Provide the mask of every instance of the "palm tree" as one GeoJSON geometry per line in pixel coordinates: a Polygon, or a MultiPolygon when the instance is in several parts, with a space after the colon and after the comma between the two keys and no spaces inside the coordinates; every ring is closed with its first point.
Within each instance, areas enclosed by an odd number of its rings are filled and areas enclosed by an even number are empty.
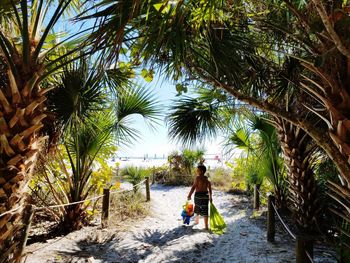
{"type": "Polygon", "coordinates": [[[0,217],[0,262],[7,262],[16,260],[20,255],[22,226],[21,217],[27,199],[24,193],[28,182],[35,166],[38,152],[42,149],[45,141],[45,136],[51,128],[50,121],[46,121],[49,114],[47,110],[47,93],[51,87],[45,83],[49,76],[65,63],[69,62],[67,55],[71,55],[82,49],[82,46],[74,48],[68,52],[64,52],[64,47],[69,47],[69,41],[60,41],[51,34],[58,20],[69,11],[74,13],[73,9],[80,1],[62,1],[57,5],[52,1],[31,1],[30,6],[28,1],[1,1],[0,8],[1,25],[0,32],[0,53],[2,68],[0,97],[1,111],[1,165],[0,186],[0,214],[13,209],[17,210],[0,217]]]}
{"type": "MultiPolygon", "coordinates": [[[[50,179],[57,181],[61,186],[58,193],[54,187],[50,189],[58,204],[84,201],[95,187],[90,181],[92,174],[96,168],[95,162],[99,158],[107,158],[112,155],[105,150],[112,150],[113,145],[128,144],[137,137],[137,131],[130,127],[130,116],[136,114],[140,115],[151,124],[157,122],[159,115],[159,109],[153,96],[149,91],[134,84],[121,75],[112,74],[114,69],[103,72],[84,59],[65,66],[59,75],[56,92],[49,98],[52,106],[52,112],[61,118],[56,119],[60,127],[64,127],[61,151],[57,151],[53,160],[51,156],[44,162],[49,168],[43,167],[42,172],[44,178],[50,185],[50,179]],[[56,178],[48,178],[45,174],[56,174],[56,178]],[[125,82],[121,83],[124,78],[125,82]]],[[[85,222],[87,205],[83,203],[63,207],[63,212],[61,226],[64,231],[78,230],[85,222]]]]}
{"type": "MultiPolygon", "coordinates": [[[[90,182],[93,171],[95,167],[96,159],[103,156],[103,148],[111,149],[109,146],[114,143],[111,133],[111,127],[113,127],[113,116],[105,112],[101,112],[94,115],[94,121],[86,119],[84,123],[75,123],[69,131],[69,135],[67,134],[64,139],[64,152],[58,154],[59,162],[62,168],[62,175],[58,176],[57,181],[61,180],[60,183],[66,191],[64,195],[69,199],[65,202],[78,202],[86,200],[94,186],[90,182]],[[62,156],[68,157],[66,160],[62,156]]],[[[63,231],[69,231],[80,229],[82,225],[86,222],[86,212],[87,204],[80,203],[64,207],[64,213],[61,224],[63,231]]]]}
{"type": "Polygon", "coordinates": [[[150,172],[145,169],[141,167],[129,166],[121,170],[121,176],[126,179],[127,182],[131,183],[133,187],[134,193],[137,193],[140,187],[140,185],[139,185],[146,176],[148,176],[149,173],[150,172]]]}
{"type": "Polygon", "coordinates": [[[274,188],[274,194],[276,198],[276,205],[280,208],[285,206],[285,176],[283,164],[281,160],[281,151],[279,142],[278,142],[275,128],[267,118],[263,116],[259,116],[248,112],[244,115],[243,120],[237,121],[231,129],[230,135],[225,146],[230,147],[235,146],[244,151],[247,156],[252,155],[255,161],[252,169],[254,169],[258,177],[268,179],[274,188]]]}
{"type": "MultiPolygon", "coordinates": [[[[88,1],[70,0],[55,1],[47,0],[16,0],[14,1],[1,1],[0,6],[0,54],[1,74],[0,105],[1,109],[0,126],[1,131],[0,146],[1,157],[0,194],[0,262],[9,262],[17,260],[20,256],[24,225],[21,221],[23,210],[27,203],[26,186],[34,170],[39,151],[44,148],[46,135],[52,140],[59,129],[53,125],[55,117],[48,109],[47,95],[54,88],[50,81],[56,79],[53,75],[65,65],[73,61],[99,50],[99,47],[86,51],[87,42],[85,40],[85,35],[91,32],[90,28],[85,28],[79,33],[71,32],[62,40],[53,33],[63,24],[59,24],[63,17],[68,18],[74,16],[79,11],[84,9],[80,2],[88,4],[88,1]],[[12,212],[3,215],[7,210],[12,212]]],[[[114,27],[117,32],[113,35],[123,39],[123,28],[114,27]]],[[[114,44],[120,48],[121,42],[114,44]]],[[[131,10],[123,9],[124,14],[131,10]]]]}

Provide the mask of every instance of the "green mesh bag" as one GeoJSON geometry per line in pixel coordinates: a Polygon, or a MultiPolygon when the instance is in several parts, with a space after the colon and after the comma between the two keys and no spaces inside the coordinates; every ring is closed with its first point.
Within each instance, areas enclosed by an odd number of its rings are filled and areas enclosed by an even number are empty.
{"type": "Polygon", "coordinates": [[[220,235],[224,233],[226,228],[226,225],[223,218],[220,214],[216,208],[213,204],[214,203],[210,203],[210,216],[209,214],[210,220],[210,228],[213,233],[218,234],[220,235]]]}

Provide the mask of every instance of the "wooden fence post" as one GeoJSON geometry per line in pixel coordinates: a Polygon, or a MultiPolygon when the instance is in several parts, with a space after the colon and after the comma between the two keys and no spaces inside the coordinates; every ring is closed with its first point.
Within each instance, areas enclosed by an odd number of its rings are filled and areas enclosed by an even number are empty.
{"type": "Polygon", "coordinates": [[[105,188],[107,189],[103,189],[103,196],[102,207],[102,211],[101,220],[102,228],[106,228],[108,225],[109,210],[110,190],[109,188],[105,188]]]}
{"type": "Polygon", "coordinates": [[[304,236],[298,235],[296,238],[295,252],[296,256],[296,263],[307,263],[312,262],[313,256],[313,240],[304,236]],[[307,254],[308,253],[311,259],[312,260],[310,260],[307,254]]]}
{"type": "Polygon", "coordinates": [[[152,174],[152,185],[155,184],[155,168],[153,165],[152,174]]]}
{"type": "Polygon", "coordinates": [[[18,252],[18,255],[22,255],[27,242],[31,225],[33,217],[35,211],[32,205],[30,204],[29,204],[25,207],[22,221],[23,223],[23,236],[20,244],[20,248],[18,252]]]}
{"type": "Polygon", "coordinates": [[[149,177],[147,177],[145,178],[146,190],[146,200],[149,201],[150,201],[150,188],[149,177]]]}
{"type": "Polygon", "coordinates": [[[275,240],[275,212],[273,207],[274,201],[275,203],[275,198],[273,195],[269,195],[268,198],[268,204],[267,223],[267,240],[270,242],[274,242],[275,240]]]}
{"type": "Polygon", "coordinates": [[[255,183],[254,188],[254,195],[253,200],[254,198],[253,208],[257,210],[259,210],[260,204],[260,197],[258,189],[259,190],[258,184],[257,186],[255,183]]]}

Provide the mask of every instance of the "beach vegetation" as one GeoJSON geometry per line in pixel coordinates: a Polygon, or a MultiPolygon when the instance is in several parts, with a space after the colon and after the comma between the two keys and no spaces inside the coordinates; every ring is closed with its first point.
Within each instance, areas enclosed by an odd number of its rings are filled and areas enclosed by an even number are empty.
{"type": "Polygon", "coordinates": [[[128,166],[124,168],[120,171],[120,172],[123,179],[132,184],[134,193],[138,192],[141,186],[140,183],[146,178],[144,177],[150,176],[150,172],[149,169],[147,169],[140,167],[132,166],[128,166]]]}

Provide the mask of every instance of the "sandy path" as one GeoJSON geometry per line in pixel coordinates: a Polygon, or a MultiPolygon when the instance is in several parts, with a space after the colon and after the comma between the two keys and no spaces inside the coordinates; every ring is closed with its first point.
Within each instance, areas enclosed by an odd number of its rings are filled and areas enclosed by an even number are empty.
{"type": "MultiPolygon", "coordinates": [[[[220,236],[209,233],[203,230],[203,219],[198,228],[183,226],[179,220],[182,206],[189,191],[189,187],[175,187],[153,186],[151,191],[152,205],[152,215],[133,226],[128,232],[116,233],[112,229],[100,230],[96,227],[85,228],[70,234],[65,237],[48,241],[48,245],[34,244],[28,247],[27,251],[34,251],[40,246],[39,250],[28,254],[26,262],[34,263],[41,262],[147,262],[155,263],[160,262],[179,262],[183,263],[196,262],[262,262],[266,263],[279,262],[295,262],[295,257],[293,256],[294,248],[290,241],[283,241],[277,235],[275,244],[266,242],[266,233],[250,219],[245,208],[236,204],[242,201],[241,197],[218,192],[213,193],[214,203],[224,217],[228,227],[227,232],[220,236]]],[[[316,258],[315,262],[335,262],[328,258],[320,260],[316,258]]]]}

